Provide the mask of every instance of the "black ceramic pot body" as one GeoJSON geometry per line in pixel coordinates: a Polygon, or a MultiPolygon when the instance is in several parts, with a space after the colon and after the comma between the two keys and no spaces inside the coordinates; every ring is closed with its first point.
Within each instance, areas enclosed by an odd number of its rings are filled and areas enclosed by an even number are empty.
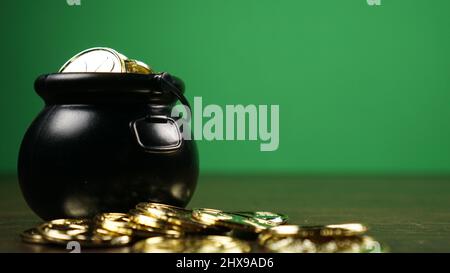
{"type": "Polygon", "coordinates": [[[178,99],[185,100],[183,94],[184,88],[181,80],[166,74],[155,74],[149,75],[102,73],[69,73],[43,75],[35,81],[35,89],[45,102],[45,107],[33,122],[26,133],[21,146],[18,165],[20,187],[27,203],[33,211],[43,219],[91,217],[100,212],[126,212],[140,202],[147,201],[160,202],[183,207],[187,205],[195,189],[198,173],[198,155],[195,141],[181,138],[180,127],[170,115],[173,106],[178,99]]]}

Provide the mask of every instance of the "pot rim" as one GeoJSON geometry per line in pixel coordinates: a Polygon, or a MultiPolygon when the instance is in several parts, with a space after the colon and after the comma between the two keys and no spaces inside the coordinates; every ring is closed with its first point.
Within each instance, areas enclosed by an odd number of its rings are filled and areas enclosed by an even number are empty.
{"type": "Polygon", "coordinates": [[[74,103],[93,102],[138,102],[164,104],[171,104],[176,102],[178,95],[183,96],[184,90],[184,84],[181,79],[168,73],[148,74],[116,73],[53,73],[41,75],[35,81],[34,87],[38,95],[48,104],[74,103]]]}

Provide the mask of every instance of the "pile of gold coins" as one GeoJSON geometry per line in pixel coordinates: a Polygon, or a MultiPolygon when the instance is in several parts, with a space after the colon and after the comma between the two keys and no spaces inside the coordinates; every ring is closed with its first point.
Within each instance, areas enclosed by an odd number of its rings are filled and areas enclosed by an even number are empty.
{"type": "Polygon", "coordinates": [[[337,225],[317,226],[307,226],[287,225],[288,217],[282,214],[267,212],[225,212],[220,210],[203,208],[191,210],[159,203],[140,203],[128,213],[104,213],[97,216],[93,219],[60,219],[47,222],[22,233],[21,237],[24,242],[38,244],[60,245],[65,246],[70,242],[78,242],[81,247],[97,248],[127,246],[131,252],[146,253],[241,253],[256,252],[299,253],[327,253],[346,252],[359,253],[382,252],[379,242],[366,235],[367,227],[358,223],[337,225]]]}

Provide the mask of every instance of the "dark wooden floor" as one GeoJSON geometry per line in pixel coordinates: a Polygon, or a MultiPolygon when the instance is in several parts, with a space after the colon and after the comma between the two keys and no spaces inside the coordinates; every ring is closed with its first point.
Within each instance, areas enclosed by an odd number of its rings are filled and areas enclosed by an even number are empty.
{"type": "MultiPolygon", "coordinates": [[[[450,178],[360,178],[356,177],[344,178],[292,177],[249,177],[235,176],[221,177],[205,176],[200,179],[197,191],[189,207],[207,207],[228,210],[260,210],[281,212],[290,215],[290,222],[302,225],[309,225],[354,222],[362,222],[369,225],[371,235],[388,246],[391,252],[450,252],[450,178]]],[[[52,247],[33,246],[21,243],[19,237],[20,232],[37,224],[41,221],[29,210],[22,197],[15,178],[2,177],[0,183],[0,252],[52,252],[65,250],[52,247]]],[[[128,249],[115,249],[108,251],[125,252],[128,249]]]]}

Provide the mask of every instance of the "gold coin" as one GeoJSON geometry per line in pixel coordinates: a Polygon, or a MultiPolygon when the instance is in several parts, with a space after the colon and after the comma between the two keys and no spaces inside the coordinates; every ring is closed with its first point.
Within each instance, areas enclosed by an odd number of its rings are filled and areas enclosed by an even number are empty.
{"type": "Polygon", "coordinates": [[[247,217],[252,218],[257,221],[267,225],[274,226],[282,225],[287,223],[288,221],[288,216],[286,215],[277,213],[260,211],[255,211],[257,212],[231,212],[231,214],[243,215],[243,216],[247,217]]]}
{"type": "Polygon", "coordinates": [[[100,47],[95,47],[83,51],[77,54],[64,64],[59,71],[60,73],[83,72],[103,72],[118,73],[122,73],[126,72],[125,60],[127,59],[125,56],[110,48],[100,47]]]}
{"type": "Polygon", "coordinates": [[[227,236],[213,236],[194,236],[178,238],[155,237],[144,240],[137,243],[133,246],[132,251],[142,253],[246,253],[251,251],[251,248],[249,244],[243,241],[227,236]]]}
{"type": "Polygon", "coordinates": [[[136,210],[140,211],[145,214],[152,217],[168,223],[168,224],[178,226],[186,233],[203,232],[208,233],[219,232],[224,231],[214,226],[207,225],[193,219],[192,215],[192,211],[182,208],[169,205],[162,204],[156,203],[141,203],[136,206],[136,210]]]}
{"type": "Polygon", "coordinates": [[[37,244],[48,244],[48,240],[47,242],[42,235],[38,232],[36,228],[30,228],[32,229],[25,230],[25,231],[21,233],[21,238],[23,242],[37,244]]]}
{"type": "Polygon", "coordinates": [[[178,215],[186,213],[191,213],[191,210],[190,210],[183,208],[165,204],[152,202],[143,202],[136,205],[136,209],[142,210],[146,210],[152,208],[160,210],[165,214],[172,215],[178,215]]]}
{"type": "Polygon", "coordinates": [[[346,237],[313,237],[309,238],[287,237],[272,237],[266,240],[263,246],[267,251],[279,253],[358,253],[381,252],[380,244],[372,238],[367,236],[350,236],[346,237]]]}
{"type": "Polygon", "coordinates": [[[128,59],[127,57],[113,49],[104,47],[95,47],[83,51],[77,54],[64,64],[59,71],[61,73],[87,72],[106,73],[126,73],[149,74],[153,73],[153,70],[147,65],[139,61],[128,59]]]}
{"type": "Polygon", "coordinates": [[[320,234],[323,236],[350,236],[361,235],[368,231],[368,227],[360,223],[349,223],[347,224],[325,225],[326,229],[320,234]]]}
{"type": "Polygon", "coordinates": [[[368,229],[367,227],[361,224],[357,223],[352,223],[350,224],[331,225],[321,226],[309,226],[287,225],[282,225],[270,228],[265,230],[259,236],[259,241],[262,245],[266,239],[273,237],[295,237],[300,238],[323,237],[337,237],[356,236],[364,234],[368,229]]]}
{"type": "Polygon", "coordinates": [[[201,209],[194,209],[192,212],[192,217],[196,220],[204,224],[209,225],[213,225],[228,228],[234,230],[242,231],[247,232],[254,232],[258,233],[268,228],[271,228],[272,226],[268,224],[243,215],[231,213],[227,213],[219,210],[213,209],[203,208],[201,209]]]}
{"type": "Polygon", "coordinates": [[[128,214],[120,213],[103,213],[96,217],[97,224],[102,228],[109,231],[124,235],[127,235],[135,237],[148,237],[165,235],[166,236],[178,236],[181,234],[176,231],[166,230],[162,230],[149,227],[138,224],[131,221],[128,214]]]}
{"type": "Polygon", "coordinates": [[[155,72],[146,64],[140,61],[134,60],[125,60],[125,64],[126,70],[127,73],[144,74],[151,74],[155,72]]]}
{"type": "Polygon", "coordinates": [[[40,225],[37,229],[40,234],[48,241],[53,243],[66,245],[70,241],[78,241],[82,246],[91,247],[123,246],[131,242],[131,237],[126,235],[122,235],[108,231],[98,227],[90,220],[76,219],[57,219],[40,225]]]}
{"type": "Polygon", "coordinates": [[[184,230],[181,226],[175,225],[154,217],[148,214],[143,211],[136,209],[134,209],[129,212],[129,218],[131,222],[156,230],[162,234],[166,234],[170,236],[178,237],[184,234],[184,230]]]}

